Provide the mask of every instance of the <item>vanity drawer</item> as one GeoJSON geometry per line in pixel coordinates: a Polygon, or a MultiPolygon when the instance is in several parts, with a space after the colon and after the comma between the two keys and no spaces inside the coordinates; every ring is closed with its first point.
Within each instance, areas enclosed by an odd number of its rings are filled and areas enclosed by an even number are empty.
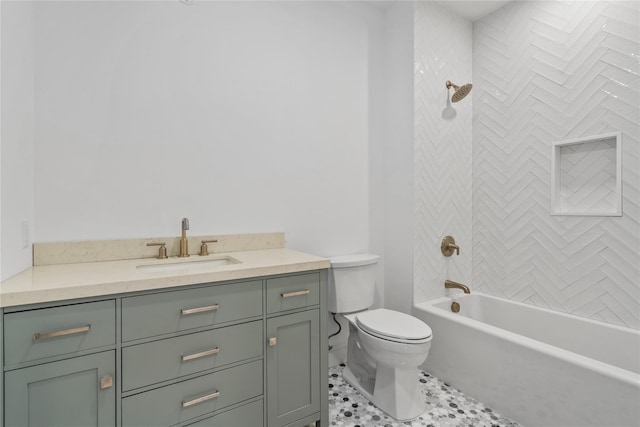
{"type": "Polygon", "coordinates": [[[224,323],[262,315],[262,286],[261,281],[244,282],[165,292],[154,294],[122,298],[122,341],[127,341],[224,323]]]}
{"type": "Polygon", "coordinates": [[[99,347],[115,345],[115,300],[109,300],[96,302],[76,304],[4,314],[4,348],[5,364],[9,365],[24,362],[55,356],[68,354],[99,347]]]}
{"type": "Polygon", "coordinates": [[[123,369],[122,382],[123,391],[127,391],[209,369],[220,367],[235,362],[262,356],[264,344],[262,331],[263,327],[262,321],[255,321],[207,331],[127,347],[122,350],[122,365],[123,369]]]}
{"type": "Polygon", "coordinates": [[[156,427],[171,426],[245,400],[261,395],[263,391],[263,374],[262,361],[256,361],[250,363],[153,390],[122,399],[122,427],[135,426],[151,426],[156,427]]]}
{"type": "Polygon", "coordinates": [[[320,289],[320,278],[319,273],[315,273],[282,277],[267,280],[266,290],[267,294],[267,314],[310,306],[318,305],[320,301],[319,295],[320,289]]]}
{"type": "Polygon", "coordinates": [[[263,426],[263,404],[262,399],[251,403],[216,415],[186,426],[187,427],[259,427],[263,426]]]}

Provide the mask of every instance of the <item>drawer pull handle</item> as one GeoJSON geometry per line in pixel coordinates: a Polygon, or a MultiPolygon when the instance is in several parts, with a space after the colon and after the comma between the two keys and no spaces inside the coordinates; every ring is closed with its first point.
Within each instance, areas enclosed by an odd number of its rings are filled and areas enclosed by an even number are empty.
{"type": "Polygon", "coordinates": [[[188,401],[182,401],[182,408],[186,408],[190,406],[205,402],[212,399],[216,398],[220,396],[220,391],[218,390],[213,393],[204,396],[188,401]]]}
{"type": "Polygon", "coordinates": [[[196,314],[206,312],[214,311],[218,310],[219,306],[218,304],[213,304],[215,305],[201,307],[190,309],[182,309],[181,311],[181,315],[185,315],[196,314]]]}
{"type": "Polygon", "coordinates": [[[299,296],[306,295],[310,293],[310,289],[306,289],[304,290],[297,291],[285,293],[281,293],[281,297],[283,298],[287,298],[299,296]]]}
{"type": "Polygon", "coordinates": [[[201,352],[188,355],[181,355],[181,361],[184,362],[204,357],[217,354],[220,352],[219,347],[216,347],[216,348],[209,350],[201,352]]]}
{"type": "Polygon", "coordinates": [[[91,325],[86,325],[86,326],[58,331],[46,333],[35,333],[33,336],[33,341],[62,336],[82,333],[89,332],[91,328],[91,325]]]}

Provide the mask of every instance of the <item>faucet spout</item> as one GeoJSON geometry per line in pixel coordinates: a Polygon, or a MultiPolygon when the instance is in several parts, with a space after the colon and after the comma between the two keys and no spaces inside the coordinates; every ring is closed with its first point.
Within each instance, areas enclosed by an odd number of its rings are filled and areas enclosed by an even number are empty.
{"type": "Polygon", "coordinates": [[[188,249],[188,241],[186,237],[186,231],[189,230],[189,221],[186,217],[182,219],[182,225],[181,223],[182,231],[182,235],[180,241],[180,250],[179,257],[187,257],[189,256],[188,249]]]}
{"type": "Polygon", "coordinates": [[[445,280],[445,288],[454,288],[463,290],[465,294],[470,294],[470,289],[466,285],[451,281],[452,280],[445,280]]]}

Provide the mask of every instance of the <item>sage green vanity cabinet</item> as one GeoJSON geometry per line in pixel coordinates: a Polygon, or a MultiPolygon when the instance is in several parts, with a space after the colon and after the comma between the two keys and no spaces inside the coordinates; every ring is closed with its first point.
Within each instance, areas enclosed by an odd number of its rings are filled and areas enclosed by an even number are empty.
{"type": "Polygon", "coordinates": [[[263,379],[262,361],[258,360],[250,363],[204,375],[195,378],[124,398],[122,404],[122,427],[140,427],[144,426],[153,427],[172,426],[261,395],[263,391],[263,379]]]}
{"type": "Polygon", "coordinates": [[[115,426],[116,390],[115,384],[116,364],[116,308],[114,299],[49,307],[28,307],[24,310],[7,310],[3,315],[4,379],[4,419],[6,427],[13,426],[115,426]]]}
{"type": "Polygon", "coordinates": [[[263,356],[263,321],[254,321],[221,328],[125,347],[122,351],[122,390],[126,392],[142,387],[204,371],[224,367],[229,364],[263,356]]]}
{"type": "Polygon", "coordinates": [[[122,338],[123,342],[185,331],[191,329],[217,326],[253,317],[261,317],[263,313],[262,302],[262,281],[258,280],[239,282],[155,293],[122,298],[122,338]]]}
{"type": "Polygon", "coordinates": [[[266,284],[268,349],[266,355],[267,389],[267,414],[269,427],[277,427],[293,425],[299,421],[301,425],[309,424],[309,420],[320,419],[322,399],[326,399],[327,389],[321,385],[321,378],[325,380],[327,375],[326,358],[327,345],[326,332],[320,325],[326,323],[326,315],[321,322],[321,312],[326,312],[324,289],[321,285],[321,277],[319,272],[267,279],[266,284]]]}
{"type": "Polygon", "coordinates": [[[225,411],[216,415],[186,426],[184,427],[238,427],[259,426],[263,424],[263,415],[264,413],[262,400],[258,400],[231,410],[225,411]]]}
{"type": "Polygon", "coordinates": [[[0,374],[0,427],[28,426],[101,427],[305,427],[318,420],[317,426],[328,426],[326,299],[326,269],[215,283],[200,283],[172,288],[1,309],[0,374]]]}
{"type": "Polygon", "coordinates": [[[314,309],[293,314],[271,318],[267,322],[268,335],[270,339],[270,347],[267,352],[266,368],[267,372],[267,401],[268,423],[269,427],[283,426],[320,412],[320,389],[319,385],[320,367],[319,336],[319,309],[314,309]]]}
{"type": "MultiPolygon", "coordinates": [[[[4,407],[3,409],[4,403],[4,369],[0,373],[0,426],[4,426],[4,407]]],[[[0,308],[0,367],[4,368],[3,354],[4,354],[4,340],[2,339],[4,327],[3,326],[3,316],[0,308]]]]}
{"type": "Polygon", "coordinates": [[[266,288],[267,314],[278,314],[297,309],[303,309],[319,305],[321,296],[320,287],[320,280],[319,273],[315,273],[281,277],[268,279],[266,288]]]}
{"type": "Polygon", "coordinates": [[[5,374],[5,425],[25,427],[74,427],[104,427],[116,425],[116,388],[112,381],[115,370],[115,351],[108,351],[100,353],[63,360],[10,371],[5,374]]]}
{"type": "Polygon", "coordinates": [[[7,313],[4,318],[5,365],[11,366],[57,356],[73,355],[81,351],[115,346],[116,340],[116,319],[115,300],[111,300],[74,304],[7,313]]]}

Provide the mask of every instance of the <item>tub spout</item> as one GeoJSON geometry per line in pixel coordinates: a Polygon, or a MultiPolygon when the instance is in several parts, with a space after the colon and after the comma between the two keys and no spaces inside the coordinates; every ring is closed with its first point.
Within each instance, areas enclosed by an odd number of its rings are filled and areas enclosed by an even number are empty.
{"type": "Polygon", "coordinates": [[[449,280],[445,280],[445,288],[455,288],[463,290],[465,294],[469,294],[470,290],[468,286],[449,280]]]}

